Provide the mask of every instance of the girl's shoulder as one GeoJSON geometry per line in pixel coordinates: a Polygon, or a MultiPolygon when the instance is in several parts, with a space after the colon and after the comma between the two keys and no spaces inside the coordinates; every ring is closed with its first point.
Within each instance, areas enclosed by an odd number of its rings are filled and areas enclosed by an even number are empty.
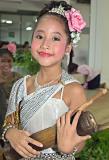
{"type": "Polygon", "coordinates": [[[65,90],[66,94],[71,95],[72,96],[73,94],[73,97],[81,94],[84,93],[84,89],[81,84],[75,81],[76,82],[72,82],[66,85],[65,86],[65,90]]]}
{"type": "Polygon", "coordinates": [[[86,101],[86,97],[84,89],[81,85],[82,84],[80,84],[76,82],[74,82],[67,84],[65,87],[64,94],[64,98],[65,96],[67,100],[68,99],[69,104],[69,108],[72,109],[74,109],[82,104],[86,101]]]}

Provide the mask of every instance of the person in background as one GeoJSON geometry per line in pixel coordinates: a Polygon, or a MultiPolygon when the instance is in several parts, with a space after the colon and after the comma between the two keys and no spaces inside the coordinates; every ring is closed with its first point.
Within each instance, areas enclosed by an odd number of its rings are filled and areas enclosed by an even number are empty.
{"type": "Polygon", "coordinates": [[[4,48],[10,43],[8,41],[0,41],[0,48],[4,48]]]}
{"type": "Polygon", "coordinates": [[[3,87],[4,87],[7,99],[9,98],[10,93],[13,83],[20,78],[21,78],[21,75],[18,73],[13,71],[13,62],[14,58],[13,57],[16,52],[16,45],[14,43],[10,43],[4,47],[0,49],[0,83],[2,83],[3,87]]]}
{"type": "Polygon", "coordinates": [[[79,65],[77,69],[77,72],[85,76],[85,82],[83,86],[85,87],[83,88],[91,89],[95,89],[100,87],[100,84],[101,76],[100,72],[96,70],[85,64],[81,65],[79,65]]]}
{"type": "Polygon", "coordinates": [[[101,74],[100,71],[98,71],[90,67],[89,65],[85,64],[78,65],[77,63],[73,63],[74,52],[73,50],[71,54],[70,52],[68,67],[67,70],[68,68],[68,73],[71,74],[79,73],[80,74],[84,76],[84,83],[82,84],[84,88],[91,89],[95,89],[100,87],[101,78],[101,74]]]}
{"type": "Polygon", "coordinates": [[[84,88],[91,89],[95,89],[100,87],[100,84],[101,76],[100,72],[95,70],[89,66],[85,64],[79,65],[75,63],[70,62],[68,66],[68,73],[71,74],[78,73],[84,76],[85,82],[82,84],[84,88]]]}
{"type": "Polygon", "coordinates": [[[35,27],[32,38],[31,51],[32,57],[41,65],[39,72],[35,75],[28,75],[18,80],[14,85],[12,89],[9,101],[8,109],[6,115],[4,126],[4,131],[2,135],[2,139],[9,142],[14,149],[22,156],[22,160],[28,159],[37,160],[60,160],[75,160],[74,154],[75,148],[79,151],[83,144],[87,139],[91,138],[89,135],[85,136],[79,136],[77,133],[76,128],[81,111],[77,113],[72,123],[70,122],[70,118],[77,107],[86,102],[86,99],[83,88],[75,78],[70,75],[64,70],[62,69],[61,64],[63,58],[66,53],[72,52],[72,44],[74,45],[80,39],[79,36],[86,24],[81,15],[80,12],[73,8],[64,1],[52,1],[45,7],[42,10],[37,18],[36,26],[35,27]],[[41,151],[36,150],[31,147],[30,143],[34,145],[38,146],[42,148],[43,144],[40,142],[31,138],[30,135],[37,132],[50,127],[57,123],[57,151],[51,147],[41,151]],[[20,115],[20,121],[15,115],[20,115]],[[19,122],[23,130],[18,127],[19,122]],[[20,113],[18,112],[20,108],[20,113]]]}
{"type": "Polygon", "coordinates": [[[7,44],[9,45],[6,44],[1,47],[3,48],[0,48],[0,132],[1,134],[2,127],[4,120],[7,109],[8,101],[12,86],[14,82],[18,80],[21,76],[19,74],[12,71],[13,63],[13,53],[14,55],[16,51],[16,47],[15,44],[11,43],[7,44]]]}
{"type": "Polygon", "coordinates": [[[25,41],[23,45],[23,51],[30,51],[30,45],[28,41],[25,41]]]}

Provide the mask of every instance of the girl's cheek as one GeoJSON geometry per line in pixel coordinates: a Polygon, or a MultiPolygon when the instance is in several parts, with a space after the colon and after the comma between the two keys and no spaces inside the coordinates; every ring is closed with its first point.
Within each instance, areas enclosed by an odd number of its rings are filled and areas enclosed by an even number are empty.
{"type": "Polygon", "coordinates": [[[32,42],[31,47],[31,51],[33,52],[37,50],[38,48],[38,43],[36,42],[32,42]]]}
{"type": "Polygon", "coordinates": [[[34,48],[37,46],[37,42],[33,41],[32,42],[31,47],[34,48]]]}
{"type": "Polygon", "coordinates": [[[65,53],[65,44],[64,43],[62,44],[59,46],[58,45],[57,52],[58,53],[57,56],[59,57],[64,55],[65,53]]]}

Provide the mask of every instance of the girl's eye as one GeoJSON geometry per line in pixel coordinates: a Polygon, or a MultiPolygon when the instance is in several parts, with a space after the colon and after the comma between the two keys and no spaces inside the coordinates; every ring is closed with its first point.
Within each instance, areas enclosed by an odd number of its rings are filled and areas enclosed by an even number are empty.
{"type": "Polygon", "coordinates": [[[53,41],[60,41],[60,37],[53,37],[53,41]]]}
{"type": "Polygon", "coordinates": [[[42,39],[44,37],[41,35],[36,35],[35,37],[38,39],[42,39]]]}

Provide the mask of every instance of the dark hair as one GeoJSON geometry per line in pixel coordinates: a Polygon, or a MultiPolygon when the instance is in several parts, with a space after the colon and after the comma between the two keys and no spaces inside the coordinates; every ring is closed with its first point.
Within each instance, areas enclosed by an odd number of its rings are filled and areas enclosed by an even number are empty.
{"type": "Polygon", "coordinates": [[[71,74],[76,73],[77,72],[78,64],[74,63],[73,62],[74,53],[73,48],[71,54],[70,52],[70,57],[68,67],[68,73],[71,74]]]}
{"type": "Polygon", "coordinates": [[[27,41],[25,41],[23,45],[23,49],[24,48],[29,45],[29,42],[27,41]]]}
{"type": "Polygon", "coordinates": [[[68,68],[68,73],[70,74],[77,73],[78,64],[74,63],[69,63],[68,68]]]}
{"type": "Polygon", "coordinates": [[[0,57],[7,55],[9,55],[13,60],[13,56],[11,52],[6,48],[0,48],[0,57]]]}
{"type": "Polygon", "coordinates": [[[65,8],[63,9],[66,10],[66,11],[71,9],[72,7],[72,6],[68,4],[64,1],[58,1],[60,2],[55,1],[51,1],[50,3],[45,5],[45,6],[40,12],[37,18],[37,22],[35,27],[35,29],[38,24],[41,18],[46,15],[55,16],[60,18],[60,19],[63,23],[65,27],[65,31],[68,37],[68,41],[70,44],[71,40],[70,31],[68,26],[68,22],[66,18],[67,17],[63,17],[65,16],[52,12],[48,12],[53,8],[56,8],[60,6],[60,5],[65,8]]]}

